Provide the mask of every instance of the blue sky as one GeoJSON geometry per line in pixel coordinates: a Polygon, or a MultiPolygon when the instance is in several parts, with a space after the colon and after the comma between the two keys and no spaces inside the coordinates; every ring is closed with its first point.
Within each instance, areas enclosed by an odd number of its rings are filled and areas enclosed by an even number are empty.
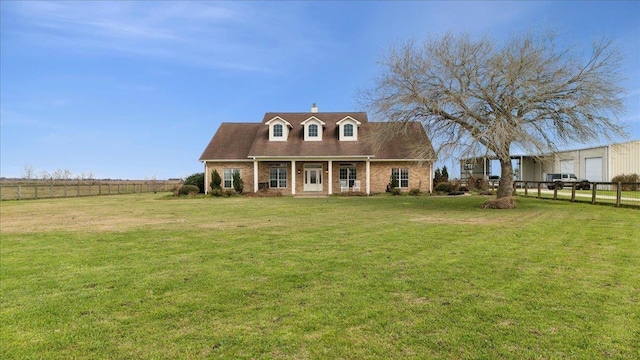
{"type": "MultiPolygon", "coordinates": [[[[594,39],[603,35],[614,39],[627,56],[624,63],[628,108],[624,120],[632,139],[640,139],[640,2],[474,2],[229,2],[207,1],[180,2],[164,1],[65,2],[1,1],[0,61],[0,176],[19,177],[27,164],[39,171],[69,170],[75,175],[90,171],[98,178],[131,179],[184,177],[203,170],[198,158],[221,122],[259,122],[267,111],[309,111],[312,102],[318,104],[320,111],[361,111],[357,91],[371,85],[379,69],[378,61],[393,43],[455,31],[502,40],[515,31],[556,29],[564,40],[587,50],[594,39]]],[[[450,160],[439,163],[451,167],[450,160]]]]}

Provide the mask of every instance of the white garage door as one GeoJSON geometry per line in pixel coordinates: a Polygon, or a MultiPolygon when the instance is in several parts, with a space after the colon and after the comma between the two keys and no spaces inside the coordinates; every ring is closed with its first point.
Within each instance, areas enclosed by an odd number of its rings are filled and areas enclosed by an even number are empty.
{"type": "Polygon", "coordinates": [[[561,160],[560,163],[560,172],[563,173],[574,173],[574,160],[572,159],[570,160],[561,160]]]}
{"type": "Polygon", "coordinates": [[[603,181],[602,174],[602,157],[595,158],[585,158],[585,175],[586,179],[592,182],[599,182],[603,181]]]}

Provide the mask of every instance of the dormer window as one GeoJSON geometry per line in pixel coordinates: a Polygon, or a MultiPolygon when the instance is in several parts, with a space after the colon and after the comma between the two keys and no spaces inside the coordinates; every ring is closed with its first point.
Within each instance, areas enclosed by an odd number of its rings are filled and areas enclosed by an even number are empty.
{"type": "Polygon", "coordinates": [[[278,116],[277,116],[272,119],[266,122],[265,125],[269,126],[269,141],[287,141],[288,136],[289,134],[289,130],[293,127],[289,122],[278,116]]]}
{"type": "Polygon", "coordinates": [[[283,126],[280,124],[275,124],[273,127],[273,136],[276,137],[282,137],[283,135],[283,126]]]}
{"type": "Polygon", "coordinates": [[[351,124],[345,124],[344,127],[344,136],[347,137],[353,137],[353,125],[351,124]]]}
{"type": "Polygon", "coordinates": [[[318,125],[314,124],[310,124],[308,128],[309,136],[310,137],[317,137],[318,135],[318,125]]]}
{"type": "Polygon", "coordinates": [[[358,141],[358,128],[361,122],[355,119],[350,116],[349,115],[336,123],[337,127],[338,125],[339,139],[341,141],[358,141]]]}
{"type": "Polygon", "coordinates": [[[327,126],[324,122],[312,115],[311,117],[300,123],[304,126],[304,141],[321,141],[322,139],[323,127],[327,126]]]}

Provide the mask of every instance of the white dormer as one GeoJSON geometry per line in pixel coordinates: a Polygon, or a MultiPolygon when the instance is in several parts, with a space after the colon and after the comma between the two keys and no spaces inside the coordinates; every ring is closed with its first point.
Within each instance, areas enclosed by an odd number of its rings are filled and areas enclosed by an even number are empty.
{"type": "Polygon", "coordinates": [[[336,123],[339,128],[339,141],[356,141],[358,138],[358,129],[361,124],[361,122],[355,119],[350,116],[347,116],[336,123]]]}
{"type": "Polygon", "coordinates": [[[291,124],[285,120],[278,116],[277,116],[264,123],[269,126],[269,141],[287,141],[289,130],[293,128],[291,124]]]}
{"type": "Polygon", "coordinates": [[[301,123],[304,127],[304,141],[321,141],[322,139],[323,130],[326,125],[325,123],[314,116],[312,116],[301,123]]]}

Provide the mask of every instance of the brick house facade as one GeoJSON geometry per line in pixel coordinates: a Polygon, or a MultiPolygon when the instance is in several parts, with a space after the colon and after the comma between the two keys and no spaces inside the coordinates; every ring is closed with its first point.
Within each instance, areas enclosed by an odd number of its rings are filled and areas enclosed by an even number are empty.
{"type": "Polygon", "coordinates": [[[217,171],[223,179],[223,188],[232,188],[231,179],[233,172],[239,171],[246,191],[256,192],[262,189],[279,191],[287,195],[320,194],[329,195],[346,191],[359,191],[369,194],[384,192],[393,174],[398,180],[400,190],[419,189],[423,191],[432,191],[433,151],[421,123],[407,123],[403,131],[385,137],[377,143],[371,142],[377,132],[382,132],[389,123],[369,121],[365,112],[318,112],[315,103],[310,113],[266,113],[261,123],[222,123],[200,157],[200,161],[204,164],[205,186],[208,192],[213,170],[217,171]],[[426,143],[430,157],[417,156],[413,144],[421,144],[422,154],[426,143]]]}

